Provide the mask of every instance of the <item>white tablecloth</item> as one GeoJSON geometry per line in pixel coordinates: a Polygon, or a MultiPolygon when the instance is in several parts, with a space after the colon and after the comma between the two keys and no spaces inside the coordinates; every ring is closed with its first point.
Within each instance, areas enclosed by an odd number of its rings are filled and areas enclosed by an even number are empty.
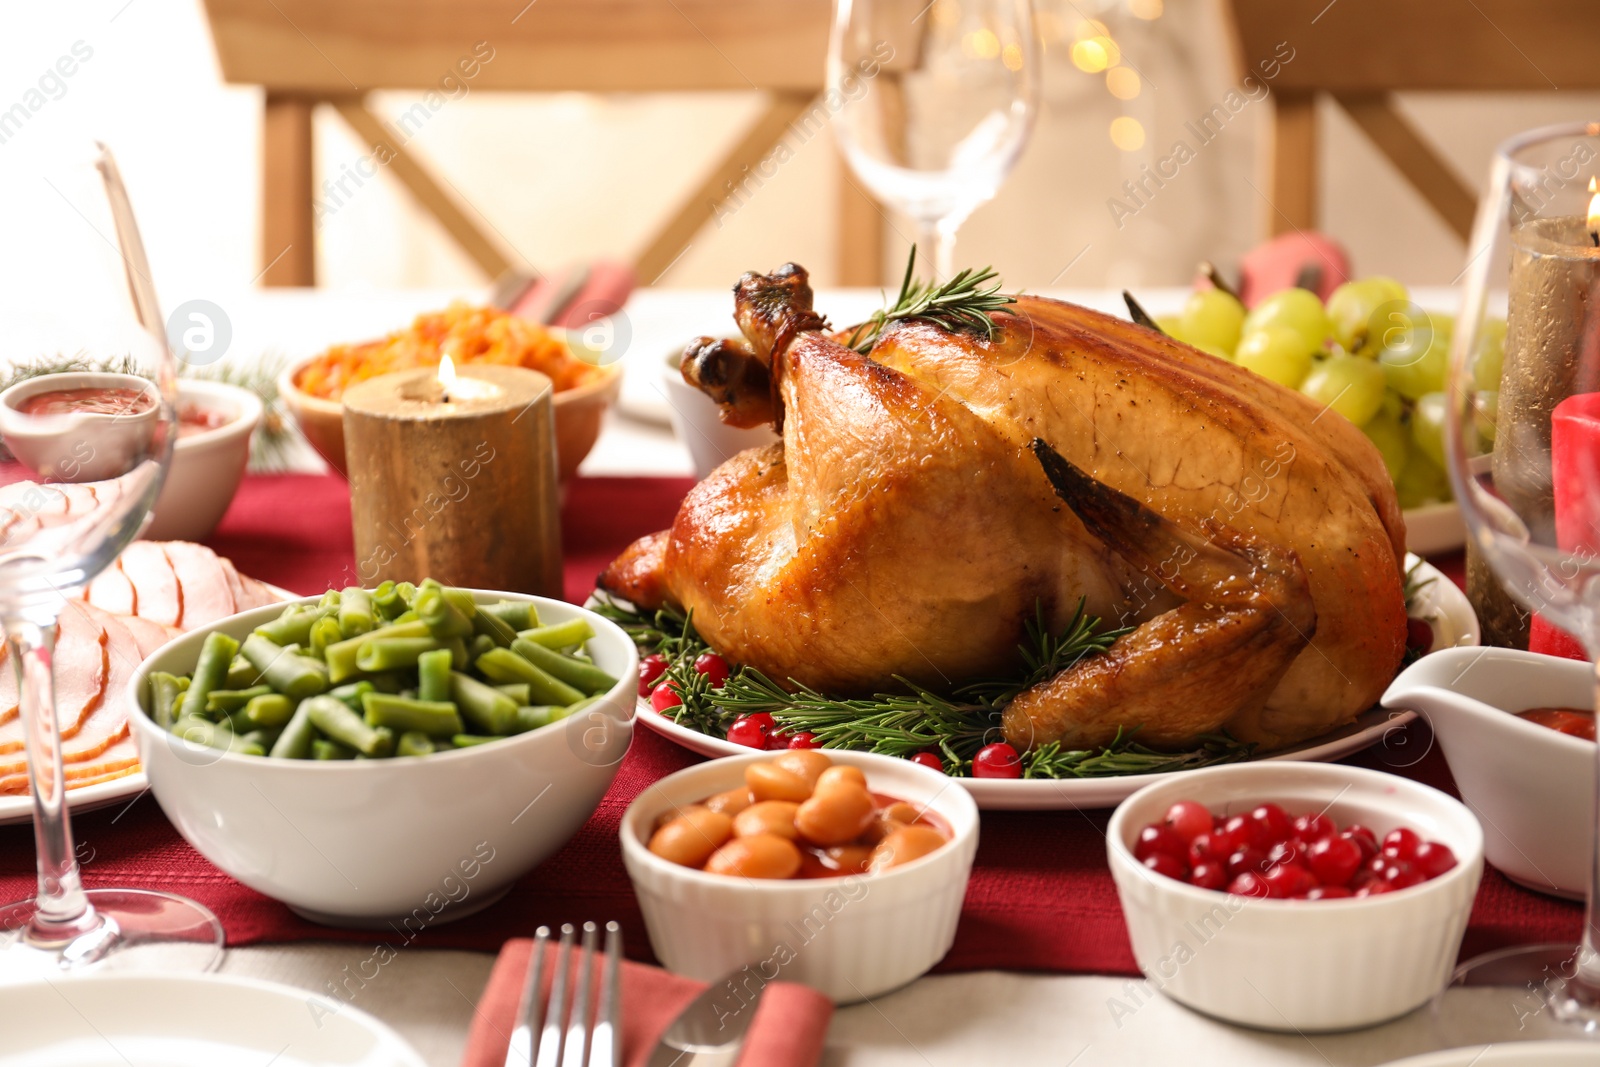
{"type": "MultiPolygon", "coordinates": [[[[1160,996],[1142,982],[1089,976],[1050,976],[986,972],[925,978],[896,993],[838,1011],[828,1036],[827,1063],[919,1067],[1000,1063],[1093,1067],[1114,1064],[1186,1064],[1192,1067],[1308,1064],[1365,1067],[1437,1047],[1427,1010],[1370,1031],[1336,1036],[1275,1035],[1245,1030],[1203,1018],[1160,996]]],[[[672,439],[658,377],[665,359],[694,335],[731,330],[732,299],[727,291],[642,290],[627,307],[624,396],[582,472],[589,474],[688,474],[692,468],[686,450],[672,439]]],[[[278,289],[217,300],[233,320],[233,360],[270,352],[298,359],[334,342],[377,335],[460,294],[438,293],[330,294],[278,289]]],[[[392,1025],[437,1067],[455,1067],[493,958],[487,954],[417,950],[399,955],[358,996],[354,1004],[392,1025]]],[[[302,944],[231,950],[222,971],[265,978],[316,991],[372,951],[360,945],[302,944]]],[[[879,304],[875,290],[820,292],[817,306],[840,323],[863,316],[879,304]]],[[[1121,295],[1107,291],[1066,291],[1056,295],[1122,314],[1121,295]]],[[[1184,292],[1163,289],[1140,295],[1153,314],[1176,310],[1184,292]]],[[[1449,291],[1422,291],[1417,298],[1430,309],[1454,309],[1449,291]]]]}

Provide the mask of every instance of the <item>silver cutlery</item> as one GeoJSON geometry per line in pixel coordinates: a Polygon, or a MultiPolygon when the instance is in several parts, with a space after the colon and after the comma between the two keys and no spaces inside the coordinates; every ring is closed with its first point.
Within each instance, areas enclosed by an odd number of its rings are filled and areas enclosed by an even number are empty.
{"type": "Polygon", "coordinates": [[[537,929],[527,976],[504,1067],[619,1067],[621,1060],[620,1017],[620,977],[621,933],[619,923],[607,922],[598,1006],[591,1026],[590,1007],[598,929],[594,922],[584,922],[578,950],[579,977],[569,996],[569,972],[576,931],[572,924],[563,924],[556,950],[548,1007],[541,1006],[540,995],[551,932],[547,926],[537,929]]]}
{"type": "Polygon", "coordinates": [[[667,1028],[648,1062],[648,1067],[730,1067],[736,1061],[764,989],[764,984],[753,991],[749,989],[750,968],[741,968],[712,982],[706,990],[686,1007],[667,1028]]]}

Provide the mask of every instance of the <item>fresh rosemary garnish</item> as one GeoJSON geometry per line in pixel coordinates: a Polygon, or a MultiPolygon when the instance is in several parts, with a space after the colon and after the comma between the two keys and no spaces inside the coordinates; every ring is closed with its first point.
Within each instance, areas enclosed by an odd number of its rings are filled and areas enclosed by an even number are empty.
{"type": "MultiPolygon", "coordinates": [[[[682,725],[721,739],[736,718],[760,712],[771,714],[781,729],[789,733],[810,732],[824,748],[845,748],[903,757],[930,750],[938,752],[948,774],[970,776],[972,758],[984,745],[1000,739],[1002,710],[1018,693],[1089,656],[1101,653],[1126,630],[1101,630],[1100,619],[1087,615],[1082,601],[1067,627],[1057,635],[1047,626],[1042,608],[1027,626],[1027,641],[1020,648],[1025,670],[1015,678],[972,684],[944,697],[902,677],[894,679],[905,691],[862,698],[836,698],[791,681],[787,688],[749,666],[736,667],[723,687],[713,690],[692,664],[708,647],[694,631],[692,620],[670,609],[645,614],[599,594],[595,610],[621,625],[646,653],[659,653],[670,661],[666,675],[683,702],[663,713],[682,725]]],[[[1162,752],[1135,743],[1136,730],[1129,730],[1104,747],[1072,750],[1057,743],[1044,744],[1021,755],[1024,778],[1089,778],[1156,773],[1242,760],[1250,757],[1254,747],[1222,734],[1202,736],[1199,746],[1182,752],[1162,752]]]]}
{"type": "Polygon", "coordinates": [[[862,354],[868,354],[890,322],[911,319],[921,319],[933,322],[951,331],[968,331],[981,334],[985,340],[992,340],[999,329],[988,314],[1015,303],[1015,297],[1000,293],[1001,283],[993,268],[965,269],[943,284],[913,280],[917,249],[913,245],[898,297],[890,307],[877,311],[865,322],[853,328],[844,343],[862,354]]]}

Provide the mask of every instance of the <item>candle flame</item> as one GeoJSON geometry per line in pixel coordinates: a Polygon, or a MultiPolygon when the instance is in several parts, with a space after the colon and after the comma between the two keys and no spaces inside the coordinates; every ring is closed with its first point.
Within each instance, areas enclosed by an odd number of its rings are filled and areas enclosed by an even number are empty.
{"type": "Polygon", "coordinates": [[[1587,225],[1592,235],[1600,230],[1600,180],[1592,176],[1588,186],[1588,191],[1592,194],[1587,213],[1587,225]]]}
{"type": "Polygon", "coordinates": [[[443,354],[438,367],[437,378],[447,400],[451,392],[457,388],[457,376],[453,361],[448,354],[443,354]]]}

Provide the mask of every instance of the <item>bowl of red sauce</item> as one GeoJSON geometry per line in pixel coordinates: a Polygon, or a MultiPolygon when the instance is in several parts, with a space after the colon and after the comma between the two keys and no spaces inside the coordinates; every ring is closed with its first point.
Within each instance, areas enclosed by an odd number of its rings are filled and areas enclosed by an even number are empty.
{"type": "Polygon", "coordinates": [[[158,425],[159,397],[152,382],[134,375],[99,372],[73,372],[43,375],[17,383],[0,394],[0,438],[14,459],[28,469],[35,480],[62,483],[81,483],[115,478],[132,470],[151,455],[158,425]]]}
{"type": "Polygon", "coordinates": [[[1383,698],[1384,706],[1414,710],[1426,717],[1464,801],[1483,823],[1486,860],[1515,882],[1535,890],[1572,899],[1585,898],[1595,843],[1595,718],[1591,711],[1594,691],[1593,667],[1583,662],[1502,648],[1451,648],[1423,657],[1399,675],[1383,698]]]}
{"type": "Polygon", "coordinates": [[[215,381],[179,379],[178,432],[171,469],[155,506],[151,523],[142,536],[159,540],[203,540],[214,530],[231,504],[248,466],[253,432],[264,414],[261,399],[250,390],[215,381]]]}

